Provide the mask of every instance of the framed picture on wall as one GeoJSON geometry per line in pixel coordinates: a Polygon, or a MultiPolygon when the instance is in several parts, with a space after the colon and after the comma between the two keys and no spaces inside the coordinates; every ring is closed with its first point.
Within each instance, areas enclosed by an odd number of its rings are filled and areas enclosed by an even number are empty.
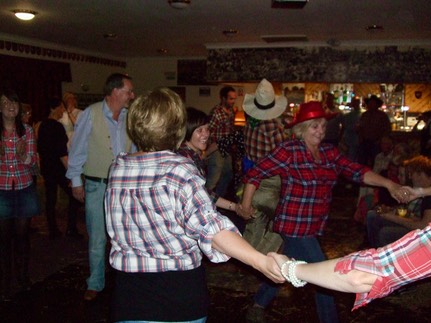
{"type": "Polygon", "coordinates": [[[210,87],[200,87],[199,90],[199,96],[206,97],[210,96],[211,95],[211,91],[210,87]]]}

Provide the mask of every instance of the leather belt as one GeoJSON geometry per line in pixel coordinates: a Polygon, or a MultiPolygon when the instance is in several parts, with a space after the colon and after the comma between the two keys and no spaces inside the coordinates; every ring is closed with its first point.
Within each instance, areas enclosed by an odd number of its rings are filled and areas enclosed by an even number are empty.
{"type": "Polygon", "coordinates": [[[85,179],[96,182],[107,184],[107,180],[106,178],[102,178],[90,176],[84,175],[85,179]]]}

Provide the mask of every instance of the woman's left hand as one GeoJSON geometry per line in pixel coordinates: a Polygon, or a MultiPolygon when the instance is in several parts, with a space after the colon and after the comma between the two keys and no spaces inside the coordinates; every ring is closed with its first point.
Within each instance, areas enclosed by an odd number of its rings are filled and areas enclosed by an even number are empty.
{"type": "Polygon", "coordinates": [[[16,145],[16,153],[18,158],[21,162],[25,162],[26,158],[27,158],[26,149],[26,144],[24,140],[19,140],[16,145]]]}

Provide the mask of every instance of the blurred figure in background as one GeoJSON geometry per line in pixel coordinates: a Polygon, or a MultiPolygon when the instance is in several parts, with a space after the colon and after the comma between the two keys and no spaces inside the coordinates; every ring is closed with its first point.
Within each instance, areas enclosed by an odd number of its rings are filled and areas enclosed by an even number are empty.
{"type": "Polygon", "coordinates": [[[224,197],[233,178],[233,165],[232,156],[229,154],[223,155],[218,148],[218,141],[223,140],[224,137],[229,137],[234,131],[234,118],[235,120],[234,106],[237,96],[235,89],[230,86],[225,86],[220,91],[220,103],[216,106],[213,109],[210,116],[209,128],[210,134],[210,144],[207,151],[208,165],[208,169],[206,187],[211,190],[216,192],[220,196],[224,197]]]}
{"type": "Polygon", "coordinates": [[[380,140],[391,133],[391,124],[388,115],[379,108],[383,105],[383,101],[374,94],[370,97],[365,99],[366,108],[367,110],[361,115],[358,128],[359,140],[359,147],[358,162],[369,167],[373,167],[376,155],[380,152],[380,140]]]}
{"type": "Polygon", "coordinates": [[[413,131],[419,131],[420,133],[420,154],[424,156],[431,157],[431,110],[423,113],[418,116],[417,122],[414,126],[412,130],[413,131]],[[418,127],[421,123],[423,126],[421,130],[418,130],[418,127]]]}
{"type": "Polygon", "coordinates": [[[68,148],[70,148],[70,144],[74,131],[74,127],[79,116],[83,112],[78,107],[78,103],[77,98],[75,94],[71,92],[65,92],[63,96],[63,101],[65,106],[65,110],[62,116],[58,121],[64,126],[68,140],[68,148]]]}
{"type": "Polygon", "coordinates": [[[345,147],[346,152],[346,156],[351,160],[356,162],[358,161],[359,139],[358,132],[359,120],[361,115],[360,106],[360,99],[354,98],[349,105],[352,110],[348,113],[342,116],[341,125],[342,123],[342,142],[345,147]]]}
{"type": "Polygon", "coordinates": [[[59,98],[51,98],[46,105],[44,118],[39,128],[38,145],[38,150],[40,157],[41,173],[44,179],[46,199],[45,207],[50,239],[54,239],[58,237],[62,234],[57,225],[56,216],[56,210],[58,187],[60,187],[68,197],[68,202],[67,227],[66,235],[71,237],[80,238],[83,236],[77,231],[77,215],[79,206],[79,202],[73,197],[69,181],[65,176],[67,168],[68,158],[68,151],[67,147],[68,139],[64,128],[59,121],[65,111],[64,103],[59,98]]]}
{"type": "Polygon", "coordinates": [[[324,110],[327,114],[331,115],[331,118],[327,120],[326,131],[325,136],[322,142],[325,143],[329,143],[337,147],[338,147],[340,141],[341,135],[341,131],[342,113],[335,104],[334,99],[334,94],[327,92],[323,99],[322,105],[324,110]]]}

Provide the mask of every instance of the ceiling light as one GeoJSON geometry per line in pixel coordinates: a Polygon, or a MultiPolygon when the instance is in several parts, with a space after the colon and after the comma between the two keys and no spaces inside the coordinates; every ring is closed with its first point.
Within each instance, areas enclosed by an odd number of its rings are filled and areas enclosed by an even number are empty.
{"type": "Polygon", "coordinates": [[[118,38],[117,34],[113,33],[107,33],[102,36],[106,39],[116,39],[118,38]]]}
{"type": "Polygon", "coordinates": [[[232,29],[227,29],[229,30],[224,30],[222,33],[227,37],[232,37],[238,34],[238,30],[232,29]]]}
{"type": "Polygon", "coordinates": [[[373,24],[375,25],[370,25],[365,28],[368,31],[373,31],[382,30],[384,29],[383,26],[379,25],[377,25],[373,24]]]}
{"type": "Polygon", "coordinates": [[[18,19],[23,20],[32,20],[35,16],[38,13],[36,12],[31,10],[27,10],[17,9],[12,11],[18,19]]]}
{"type": "Polygon", "coordinates": [[[172,7],[176,9],[184,9],[188,7],[190,5],[191,1],[192,0],[168,0],[168,1],[171,6],[172,7]]]}

